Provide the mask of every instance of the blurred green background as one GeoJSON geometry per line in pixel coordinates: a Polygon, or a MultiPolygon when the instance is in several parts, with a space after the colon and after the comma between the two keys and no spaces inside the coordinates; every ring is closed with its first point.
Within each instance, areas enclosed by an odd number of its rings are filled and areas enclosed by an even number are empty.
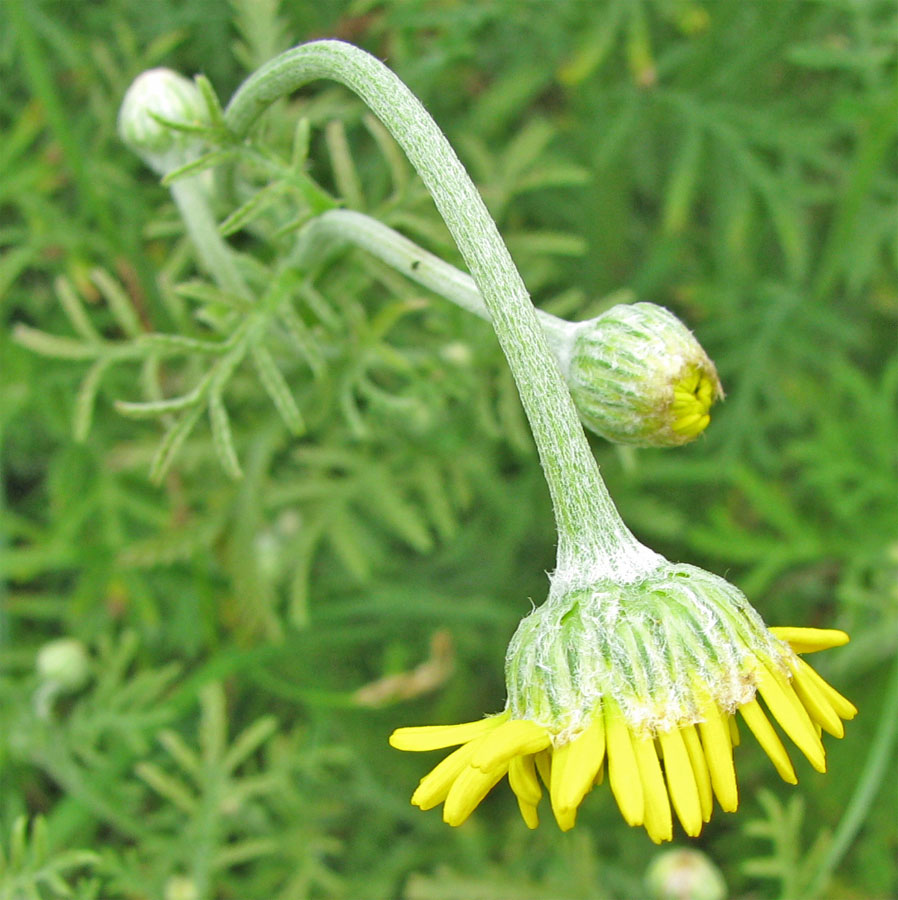
{"type": "MultiPolygon", "coordinates": [[[[317,348],[299,357],[284,327],[266,330],[266,355],[284,377],[304,423],[294,437],[250,364],[237,368],[224,395],[242,480],[223,472],[206,419],[200,419],[158,485],[147,474],[164,430],[158,421],[127,421],[113,404],[186,390],[209,364],[199,355],[98,365],[72,348],[94,329],[108,352],[153,331],[198,337],[223,320],[223,300],[203,284],[166,188],[117,140],[114,121],[125,89],[139,72],[156,64],[207,76],[224,102],[251,70],[287,46],[325,35],[353,41],[386,61],[433,112],[481,189],[539,306],[576,319],[597,313],[619,296],[651,300],[677,311],[716,361],[728,396],[700,441],[679,450],[626,452],[592,441],[611,492],[636,535],[671,558],[703,565],[740,585],[768,623],[845,628],[853,643],[814,662],[861,710],[843,742],[829,741],[828,775],[799,762],[799,786],[785,786],[751,739],[736,751],[742,801],[737,815],[716,814],[695,846],[723,871],[732,898],[888,898],[898,896],[895,755],[898,720],[898,347],[898,10],[892,0],[601,0],[330,0],[7,1],[0,9],[0,451],[0,897],[483,900],[644,898],[644,871],[664,850],[622,822],[606,788],[586,800],[575,831],[562,836],[549,820],[528,833],[503,786],[457,831],[409,806],[408,795],[434,759],[389,750],[385,738],[396,725],[465,721],[502,708],[504,649],[520,617],[544,597],[554,538],[547,493],[513,387],[489,328],[358,253],[347,253],[285,287],[293,319],[317,348]],[[54,338],[41,356],[12,337],[23,324],[54,338]]],[[[422,188],[354,97],[323,83],[270,111],[257,140],[271,155],[241,158],[242,202],[273,185],[229,237],[262,285],[291,247],[291,224],[315,210],[311,180],[343,204],[366,210],[453,261],[459,259],[422,188]],[[305,181],[285,164],[298,120],[310,123],[305,181]]]]}

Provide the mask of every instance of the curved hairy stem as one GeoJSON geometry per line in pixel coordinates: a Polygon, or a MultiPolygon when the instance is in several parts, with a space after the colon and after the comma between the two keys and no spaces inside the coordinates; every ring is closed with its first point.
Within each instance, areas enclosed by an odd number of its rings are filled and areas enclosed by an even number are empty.
{"type": "MultiPolygon", "coordinates": [[[[292,260],[299,268],[306,268],[331,249],[349,244],[364,250],[409,278],[467,311],[489,322],[490,316],[484,299],[471,276],[419,246],[398,232],[374,218],[359,212],[343,209],[334,209],[325,212],[308,221],[300,231],[292,260]]],[[[569,344],[578,326],[537,308],[536,315],[556,358],[569,344]]]]}
{"type": "Polygon", "coordinates": [[[657,565],[658,557],[635,539],[619,516],[601,478],[565,384],[550,351],[521,278],[483,202],[444,135],[414,95],[388,68],[366,52],[340,41],[318,41],[286,51],[256,72],[237,90],[225,113],[225,124],[237,138],[245,135],[257,117],[275,100],[318,78],[333,79],[354,90],[380,119],[406,153],[425,184],[459,248],[484,301],[513,374],[534,435],[553,502],[559,532],[558,569],[564,579],[611,577],[626,581],[635,580],[657,565]]]}

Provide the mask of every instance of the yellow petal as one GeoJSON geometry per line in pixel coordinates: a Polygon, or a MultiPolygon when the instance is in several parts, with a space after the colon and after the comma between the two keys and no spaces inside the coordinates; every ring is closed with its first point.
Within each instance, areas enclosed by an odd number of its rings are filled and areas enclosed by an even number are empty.
{"type": "Polygon", "coordinates": [[[605,744],[603,720],[600,713],[595,715],[588,727],[573,740],[554,749],[550,792],[553,810],[558,818],[559,814],[578,808],[584,797],[591,788],[604,758],[605,744]]]}
{"type": "Polygon", "coordinates": [[[537,829],[539,821],[537,806],[530,804],[518,797],[518,804],[521,815],[527,827],[531,830],[537,829]]]}
{"type": "Polygon", "coordinates": [[[840,630],[834,629],[823,629],[796,627],[772,627],[768,630],[777,638],[789,644],[796,653],[810,653],[845,645],[850,639],[848,634],[840,630]]]}
{"type": "Polygon", "coordinates": [[[431,809],[445,800],[453,783],[465,768],[468,767],[478,744],[475,740],[469,743],[450,754],[429,773],[422,778],[411,799],[412,804],[424,810],[431,809]]]}
{"type": "Polygon", "coordinates": [[[611,788],[625,821],[632,826],[642,825],[644,818],[644,799],[642,783],[629,729],[618,711],[611,708],[611,704],[605,704],[605,729],[607,745],[608,775],[611,788]]]}
{"type": "Polygon", "coordinates": [[[734,748],[740,746],[740,736],[737,722],[734,715],[729,715],[727,718],[727,722],[731,744],[734,748]]]}
{"type": "Polygon", "coordinates": [[[485,736],[472,761],[473,766],[487,773],[497,766],[508,762],[513,756],[532,754],[551,746],[551,739],[548,730],[530,721],[519,719],[512,719],[505,722],[485,736]]]}
{"type": "Polygon", "coordinates": [[[509,785],[520,801],[524,802],[531,806],[536,807],[541,799],[542,791],[536,774],[533,755],[513,757],[509,763],[509,785]]]}
{"type": "Polygon", "coordinates": [[[696,780],[684,740],[679,728],[658,735],[664,758],[664,768],[671,801],[685,832],[694,838],[700,834],[703,822],[701,804],[696,780]]]}
{"type": "Polygon", "coordinates": [[[644,822],[646,830],[654,843],[672,840],[672,818],[669,800],[653,738],[640,738],[633,735],[633,745],[643,789],[645,801],[645,809],[644,822]]]}
{"type": "Polygon", "coordinates": [[[803,670],[796,665],[791,667],[793,675],[792,685],[801,702],[809,714],[813,722],[835,738],[844,738],[844,727],[838,715],[826,697],[817,686],[815,682],[806,675],[803,670]]]}
{"type": "Polygon", "coordinates": [[[702,428],[701,422],[703,418],[707,418],[710,422],[710,417],[705,417],[700,413],[693,413],[677,418],[671,427],[673,431],[684,434],[698,433],[702,428]]]}
{"type": "Polygon", "coordinates": [[[450,725],[408,727],[396,729],[389,738],[389,742],[392,747],[405,751],[427,751],[462,744],[479,737],[493,730],[508,719],[509,712],[472,722],[450,725]]]}
{"type": "Polygon", "coordinates": [[[551,781],[552,753],[551,749],[546,749],[534,755],[534,760],[537,771],[544,785],[548,788],[551,781]]]}
{"type": "Polygon", "coordinates": [[[703,823],[710,821],[713,807],[713,800],[710,776],[707,763],[698,734],[693,724],[682,729],[681,731],[693,771],[698,792],[703,823]]]}
{"type": "Polygon", "coordinates": [[[763,665],[759,674],[758,688],[768,708],[789,737],[804,754],[818,772],[826,772],[825,753],[821,742],[808,715],[791,686],[785,679],[773,670],[763,665]]]}
{"type": "Polygon", "coordinates": [[[735,811],[738,806],[738,792],[728,727],[722,714],[712,702],[703,709],[704,719],[698,725],[707,762],[713,791],[722,809],[727,812],[735,811]]]}
{"type": "Polygon", "coordinates": [[[853,719],[857,714],[857,708],[826,681],[807,663],[800,658],[797,662],[797,667],[805,677],[817,686],[841,718],[847,720],[853,719]]]}
{"type": "Polygon", "coordinates": [[[775,731],[757,701],[753,699],[738,709],[752,732],[773,763],[777,771],[783,780],[791,784],[797,784],[797,778],[787,752],[775,731]]]}
{"type": "Polygon", "coordinates": [[[462,824],[507,771],[507,766],[502,766],[487,772],[468,765],[454,781],[445,800],[443,812],[443,821],[452,826],[457,826],[462,824]]]}

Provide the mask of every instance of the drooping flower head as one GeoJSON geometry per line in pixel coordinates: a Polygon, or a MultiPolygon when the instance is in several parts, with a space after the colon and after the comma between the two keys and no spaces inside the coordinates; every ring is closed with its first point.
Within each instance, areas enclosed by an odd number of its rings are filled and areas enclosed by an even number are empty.
{"type": "Polygon", "coordinates": [[[738,742],[737,711],[785,781],[795,784],[798,778],[772,718],[819,772],[826,771],[821,731],[843,737],[842,719],[852,719],[857,710],[798,655],[842,644],[849,638],[841,631],[797,628],[768,629],[741,592],[723,579],[690,565],[664,563],[640,580],[629,584],[605,580],[584,588],[561,588],[521,623],[510,644],[506,660],[507,702],[503,713],[463,725],[397,729],[390,743],[400,750],[426,750],[462,745],[422,780],[411,801],[424,810],[443,803],[446,823],[462,824],[494,785],[507,776],[527,826],[536,828],[543,783],[548,789],[552,812],[562,830],[573,828],[581,801],[606,776],[625,821],[644,828],[655,843],[672,839],[674,813],[689,836],[697,836],[711,815],[714,797],[723,811],[734,811],[739,803],[733,749],[738,742]]]}

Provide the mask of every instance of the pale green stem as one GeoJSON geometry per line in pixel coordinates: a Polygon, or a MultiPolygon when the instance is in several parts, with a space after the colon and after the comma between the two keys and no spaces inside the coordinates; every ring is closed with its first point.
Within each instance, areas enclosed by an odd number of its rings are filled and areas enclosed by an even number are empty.
{"type": "Polygon", "coordinates": [[[532,429],[553,502],[558,529],[558,576],[566,583],[608,577],[626,581],[636,580],[658,565],[659,557],[638,542],[623,523],[604,485],[565,384],[550,351],[521,278],[478,192],[440,129],[403,82],[373,56],[340,41],[318,41],[288,50],[258,70],[237,91],[224,114],[227,126],[236,137],[243,137],[259,115],[275,100],[318,78],[334,79],[352,89],[382,121],[405,152],[435,201],[484,299],[501,346],[507,358],[532,429]]]}
{"type": "MultiPolygon", "coordinates": [[[[299,234],[292,261],[298,268],[306,268],[334,248],[350,244],[366,251],[409,278],[467,311],[489,322],[490,316],[483,298],[471,276],[421,247],[383,223],[360,212],[342,209],[333,209],[318,215],[305,224],[299,234]]],[[[535,309],[536,315],[553,353],[563,372],[567,366],[560,363],[572,352],[572,344],[578,325],[559,318],[541,309],[535,309]]]]}
{"type": "Polygon", "coordinates": [[[233,253],[219,233],[217,223],[209,206],[200,176],[194,175],[172,181],[170,185],[172,196],[185,223],[190,238],[198,254],[202,266],[223,290],[252,303],[253,297],[238,269],[233,253]]]}

